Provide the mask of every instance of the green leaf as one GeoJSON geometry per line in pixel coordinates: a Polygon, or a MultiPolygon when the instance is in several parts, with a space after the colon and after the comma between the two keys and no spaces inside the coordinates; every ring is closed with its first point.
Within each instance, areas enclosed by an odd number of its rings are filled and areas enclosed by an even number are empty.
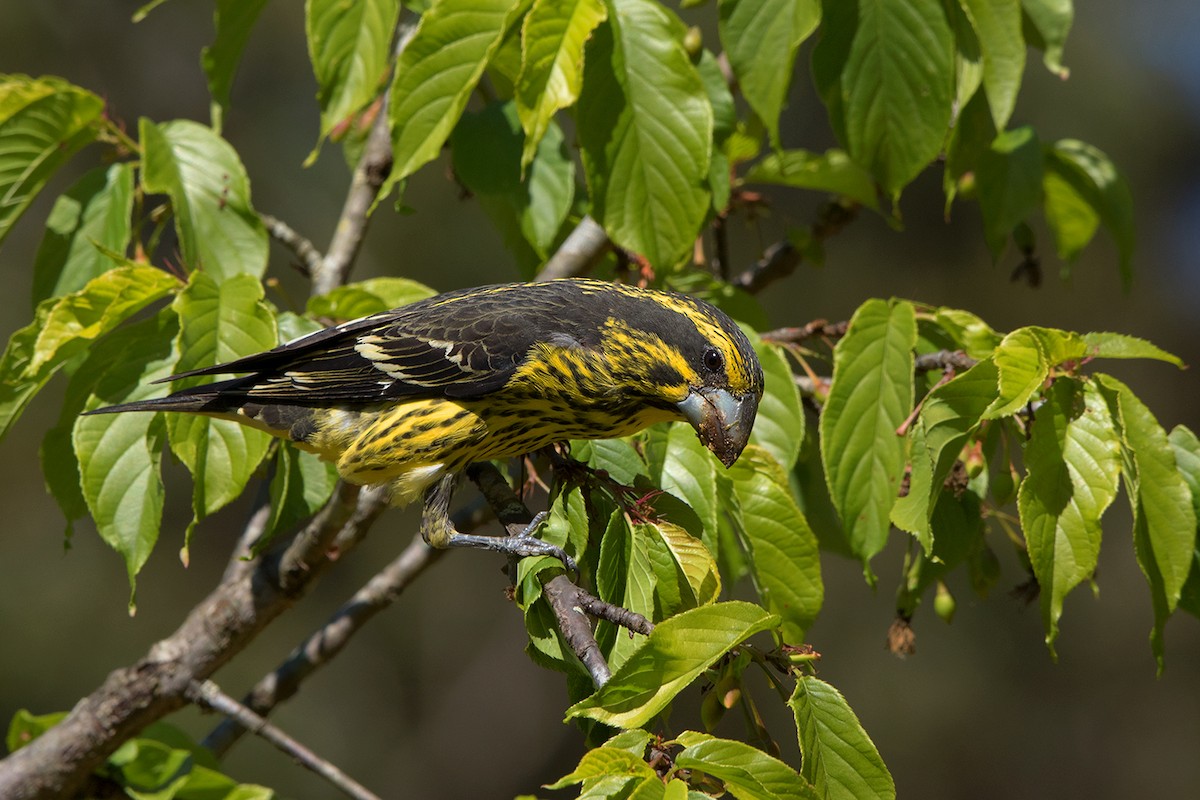
{"type": "Polygon", "coordinates": [[[1022,35],[1020,6],[1013,0],[958,0],[977,33],[983,63],[982,80],[996,128],[1003,131],[1011,116],[1019,89],[1025,62],[1025,43],[1022,35]]]}
{"type": "Polygon", "coordinates": [[[1140,358],[1164,361],[1181,368],[1187,367],[1178,356],[1161,349],[1146,340],[1123,334],[1108,332],[1091,332],[1083,335],[1083,339],[1089,349],[1098,358],[1131,359],[1140,358]]]}
{"type": "Polygon", "coordinates": [[[81,290],[53,301],[41,327],[28,368],[28,374],[41,372],[54,365],[60,364],[98,338],[149,304],[164,297],[179,286],[177,279],[162,270],[148,266],[130,266],[111,270],[92,280],[81,290]]]}
{"type": "Polygon", "coordinates": [[[229,109],[231,88],[242,54],[251,31],[266,4],[266,0],[217,0],[214,12],[214,25],[216,32],[213,43],[201,50],[201,64],[207,79],[209,92],[212,99],[210,115],[213,129],[218,132],[222,129],[224,113],[229,109]]]}
{"type": "Polygon", "coordinates": [[[1150,585],[1155,624],[1150,636],[1152,649],[1161,671],[1163,663],[1163,629],[1167,619],[1177,607],[1195,557],[1197,518],[1190,489],[1178,467],[1175,454],[1164,430],[1141,400],[1124,384],[1108,375],[1097,375],[1096,379],[1108,394],[1110,408],[1116,407],[1123,437],[1126,485],[1134,512],[1134,548],[1138,562],[1150,585]]]}
{"type": "Polygon", "coordinates": [[[121,163],[89,171],[57,199],[46,222],[46,230],[34,261],[33,300],[35,305],[46,298],[64,295],[81,289],[91,280],[114,266],[106,251],[123,253],[130,242],[134,168],[131,164],[121,163]]]}
{"type": "Polygon", "coordinates": [[[891,513],[891,520],[897,527],[915,534],[927,554],[933,553],[934,543],[931,522],[946,479],[972,433],[977,429],[983,414],[996,397],[998,372],[993,361],[985,360],[947,382],[933,389],[922,402],[921,410],[911,428],[910,436],[911,468],[908,494],[897,501],[891,513]]]}
{"type": "Polygon", "coordinates": [[[678,741],[686,746],[675,758],[675,767],[703,773],[719,779],[725,784],[725,790],[740,800],[817,800],[823,796],[799,774],[785,763],[744,742],[724,739],[689,731],[679,736],[678,741]]]}
{"type": "Polygon", "coordinates": [[[269,520],[260,539],[254,543],[254,554],[259,553],[278,534],[286,531],[316,513],[330,497],[338,479],[336,467],[311,453],[304,452],[292,447],[284,446],[279,448],[275,473],[270,484],[271,512],[269,520]]]}
{"type": "Polygon", "coordinates": [[[895,433],[912,410],[914,393],[913,350],[918,335],[913,305],[902,301],[868,300],[855,312],[846,335],[835,347],[832,385],[820,421],[821,454],[830,495],[842,521],[851,548],[869,573],[868,561],[884,547],[889,528],[889,512],[896,501],[904,469],[904,440],[895,433]]]}
{"type": "MultiPolygon", "coordinates": [[[[1168,437],[1174,453],[1178,470],[1191,491],[1193,512],[1200,521],[1200,441],[1192,431],[1184,426],[1178,425],[1170,433],[1168,437]]],[[[1200,618],[1200,538],[1198,538],[1194,552],[1193,563],[1187,580],[1181,592],[1179,607],[1200,618]]]]}
{"type": "MultiPolygon", "coordinates": [[[[596,579],[598,593],[602,599],[639,614],[652,621],[656,619],[655,597],[656,575],[648,550],[649,543],[646,536],[638,536],[626,515],[618,508],[612,514],[601,540],[596,579]]],[[[643,644],[612,623],[603,619],[597,626],[596,636],[603,649],[610,668],[617,670],[643,644]]]]}
{"type": "Polygon", "coordinates": [[[790,491],[786,474],[772,456],[750,445],[729,472],[735,504],[732,512],[750,556],[751,572],[764,606],[781,617],[783,638],[790,643],[803,643],[806,630],[812,625],[822,605],[823,591],[817,540],[790,491]]]}
{"type": "Polygon", "coordinates": [[[714,662],[738,644],[756,633],[770,629],[779,623],[779,618],[750,603],[734,601],[707,606],[684,612],[658,624],[642,646],[614,672],[612,679],[594,694],[570,707],[566,718],[585,717],[614,727],[627,728],[640,727],[664,709],[671,700],[714,662]]]}
{"type": "Polygon", "coordinates": [[[0,243],[7,236],[14,224],[52,175],[78,150],[96,138],[104,104],[99,97],[58,78],[31,78],[26,75],[0,75],[0,141],[5,142],[0,154],[0,243]]]}
{"type": "Polygon", "coordinates": [[[756,341],[755,348],[765,375],[765,389],[749,442],[770,453],[785,470],[790,470],[796,463],[805,436],[805,421],[803,409],[790,365],[781,348],[756,341]]]}
{"type": "Polygon", "coordinates": [[[679,525],[663,521],[635,525],[634,536],[646,537],[649,559],[655,572],[655,595],[660,612],[655,615],[660,618],[715,602],[721,590],[720,574],[713,556],[701,541],[679,525]]]}
{"type": "Polygon", "coordinates": [[[789,703],[793,711],[802,756],[801,775],[814,786],[819,796],[832,800],[864,800],[868,798],[894,799],[896,795],[894,782],[872,741],[842,695],[831,685],[813,676],[805,676],[798,679],[789,703]]]}
{"type": "Polygon", "coordinates": [[[813,75],[839,140],[854,161],[867,168],[893,197],[936,157],[945,139],[950,120],[954,88],[953,36],[940,0],[912,0],[902,3],[825,0],[823,34],[813,53],[813,75]]]}
{"type": "Polygon", "coordinates": [[[1028,402],[1033,393],[1041,387],[1048,376],[1049,364],[1036,335],[1030,328],[1021,328],[1006,335],[996,349],[994,357],[999,373],[998,388],[1000,393],[985,412],[985,417],[991,419],[1011,415],[1028,402]]]}
{"type": "Polygon", "coordinates": [[[1104,399],[1092,383],[1060,377],[1045,395],[1045,401],[1037,410],[1024,456],[1027,473],[1018,493],[1018,507],[1032,567],[1041,589],[1040,599],[1047,644],[1053,654],[1064,598],[1074,587],[1091,576],[1096,567],[1101,537],[1100,518],[1116,496],[1120,467],[1119,435],[1104,399]]]}
{"type": "Polygon", "coordinates": [[[703,83],[681,43],[684,28],[678,18],[652,0],[611,0],[608,23],[598,26],[586,50],[584,87],[578,104],[577,127],[594,216],[616,244],[646,257],[656,269],[671,266],[689,251],[709,208],[708,178],[713,132],[713,111],[703,83]]]}
{"type": "MultiPolygon", "coordinates": [[[[181,322],[178,350],[182,354],[175,371],[182,372],[222,363],[271,348],[276,344],[276,331],[273,314],[263,301],[263,286],[258,280],[248,275],[233,276],[219,284],[205,272],[195,272],[188,286],[173,302],[181,322]]],[[[238,497],[267,452],[270,435],[233,421],[188,414],[170,414],[168,418],[168,434],[172,450],[194,476],[193,504],[194,524],[238,497]]],[[[213,381],[211,375],[177,381],[172,386],[173,390],[213,381]]]]}
{"type": "Polygon", "coordinates": [[[88,347],[94,341],[149,304],[167,295],[179,285],[175,279],[161,270],[146,266],[130,266],[111,270],[90,281],[84,288],[59,298],[47,299],[38,305],[32,322],[12,335],[0,361],[0,439],[4,436],[31,400],[57,370],[88,347]]]}
{"type": "Polygon", "coordinates": [[[523,179],[521,162],[522,134],[515,104],[511,102],[492,104],[479,113],[464,113],[451,139],[455,174],[476,196],[502,233],[510,250],[519,254],[523,250],[533,252],[528,264],[530,272],[549,254],[570,209],[574,196],[574,165],[567,153],[561,128],[551,122],[523,179]]]}
{"type": "Polygon", "coordinates": [[[250,204],[249,180],[235,150],[211,129],[191,121],[181,120],[158,124],[142,118],[138,132],[144,149],[142,183],[146,192],[166,193],[170,198],[185,261],[190,269],[202,269],[219,282],[243,274],[261,278],[267,263],[268,237],[265,228],[250,204]]]}
{"type": "Polygon", "coordinates": [[[307,304],[307,311],[310,315],[335,320],[350,320],[384,312],[436,295],[436,291],[424,284],[411,279],[395,277],[378,277],[337,287],[326,294],[310,298],[307,304]]]}
{"type": "Polygon", "coordinates": [[[1040,144],[1032,127],[1024,127],[1000,133],[980,158],[976,175],[980,208],[983,216],[985,238],[994,259],[998,259],[1004,251],[1007,240],[1012,230],[1037,208],[1041,200],[1043,169],[1043,158],[1040,144]]]}
{"type": "Polygon", "coordinates": [[[1055,160],[1047,159],[1043,176],[1043,197],[1045,218],[1053,236],[1058,257],[1068,264],[1075,262],[1083,249],[1092,241],[1100,223],[1099,212],[1093,205],[1073,184],[1063,172],[1055,160]]]}
{"type": "Polygon", "coordinates": [[[731,68],[746,101],[766,126],[773,147],[780,150],[779,118],[786,101],[796,55],[800,46],[815,30],[821,18],[820,0],[720,0],[718,32],[731,68]]]}
{"type": "MultiPolygon", "coordinates": [[[[82,493],[101,538],[124,558],[132,593],[137,575],[157,543],[165,495],[159,467],[167,433],[162,415],[147,412],[76,417],[72,438],[82,493]]],[[[123,329],[100,342],[74,377],[68,389],[68,398],[86,396],[82,408],[88,410],[146,398],[162,391],[152,383],[171,374],[177,358],[173,340],[178,328],[175,315],[168,307],[152,318],[123,329]]]]}
{"type": "Polygon", "coordinates": [[[997,133],[984,91],[976,91],[964,102],[960,99],[961,107],[946,144],[946,157],[943,175],[943,187],[946,197],[944,213],[949,218],[952,205],[963,185],[972,187],[974,196],[978,194],[976,171],[996,138],[997,133]]]}
{"type": "Polygon", "coordinates": [[[389,106],[394,156],[393,168],[379,195],[385,197],[394,185],[437,157],[459,118],[491,57],[522,4],[513,0],[438,0],[423,15],[414,35],[402,52],[396,67],[389,106]]]}
{"type": "Polygon", "coordinates": [[[1088,356],[1088,346],[1083,337],[1070,332],[1034,326],[1028,326],[1013,331],[1004,337],[995,350],[994,359],[999,370],[998,395],[983,415],[988,419],[995,419],[1013,414],[1028,402],[1035,392],[1041,389],[1052,369],[1069,362],[1076,362],[1088,356]]]}
{"type": "Polygon", "coordinates": [[[310,59],[318,85],[317,99],[321,110],[320,139],[324,139],[337,127],[372,101],[379,93],[388,78],[391,42],[400,10],[399,0],[361,0],[347,3],[342,0],[306,0],[306,32],[310,59]]]}
{"type": "Polygon", "coordinates": [[[522,26],[522,62],[515,88],[516,107],[525,136],[521,157],[522,172],[533,161],[534,155],[556,112],[574,105],[578,99],[583,79],[584,47],[593,30],[607,17],[607,10],[602,0],[535,0],[522,26]]]}
{"type": "MultiPolygon", "coordinates": [[[[1113,238],[1118,250],[1120,271],[1123,285],[1128,289],[1132,281],[1132,261],[1135,239],[1132,196],[1128,183],[1105,154],[1093,146],[1077,140],[1065,139],[1054,142],[1045,155],[1045,168],[1071,187],[1077,196],[1073,201],[1077,207],[1080,201],[1090,206],[1113,238]]],[[[1059,242],[1060,253],[1066,252],[1069,256],[1078,252],[1083,231],[1076,231],[1068,225],[1061,234],[1056,227],[1056,239],[1061,235],[1065,239],[1059,242]]],[[[1047,219],[1053,225],[1063,222],[1061,213],[1055,212],[1058,216],[1051,216],[1047,219]]]]}
{"type": "Polygon", "coordinates": [[[977,315],[967,311],[942,307],[937,309],[934,314],[934,320],[940,329],[951,336],[957,347],[963,349],[968,356],[981,360],[989,358],[1003,338],[977,315]]]}
{"type": "Polygon", "coordinates": [[[609,440],[576,440],[571,442],[573,457],[584,462],[596,470],[604,470],[611,478],[624,485],[632,485],[637,475],[646,472],[646,465],[640,454],[628,441],[619,439],[609,440]]]}
{"type": "MultiPolygon", "coordinates": [[[[127,361],[135,364],[148,363],[172,357],[174,342],[178,329],[174,313],[167,307],[152,319],[121,328],[87,348],[86,357],[80,358],[70,377],[57,424],[45,435],[40,452],[46,484],[58,503],[68,521],[67,536],[72,534],[72,521],[87,514],[88,508],[81,488],[80,469],[73,442],[73,433],[77,420],[108,371],[127,361]]],[[[105,405],[121,402],[122,398],[102,397],[105,405]]],[[[117,383],[116,390],[132,390],[136,386],[117,383]]],[[[130,380],[139,380],[141,375],[134,373],[130,380]]],[[[108,388],[112,390],[113,386],[109,378],[108,388]]]]}
{"type": "Polygon", "coordinates": [[[572,772],[544,788],[552,791],[598,779],[619,776],[623,777],[658,778],[654,771],[641,756],[622,748],[603,746],[588,750],[572,772]]]}
{"type": "Polygon", "coordinates": [[[1026,38],[1030,44],[1042,50],[1044,63],[1047,69],[1062,79],[1069,77],[1069,71],[1062,63],[1063,48],[1073,20],[1073,0],[1021,0],[1022,9],[1029,23],[1026,27],[1026,38]]]}
{"type": "Polygon", "coordinates": [[[683,501],[695,511],[703,529],[698,533],[709,551],[715,554],[719,549],[718,531],[717,464],[709,451],[700,444],[693,429],[685,423],[674,423],[665,428],[666,434],[659,442],[655,440],[662,427],[649,434],[646,451],[650,465],[649,473],[651,480],[664,491],[683,501]]]}
{"type": "Polygon", "coordinates": [[[872,209],[878,210],[878,199],[875,184],[871,174],[850,159],[843,151],[832,149],[821,155],[802,150],[788,150],[768,155],[750,169],[744,179],[745,183],[765,183],[823,191],[846,196],[872,209]]]}
{"type": "Polygon", "coordinates": [[[128,741],[108,758],[108,765],[115,773],[115,780],[135,797],[153,793],[159,797],[172,798],[187,779],[187,774],[191,769],[191,754],[185,750],[177,749],[149,739],[137,738],[128,741]]]}

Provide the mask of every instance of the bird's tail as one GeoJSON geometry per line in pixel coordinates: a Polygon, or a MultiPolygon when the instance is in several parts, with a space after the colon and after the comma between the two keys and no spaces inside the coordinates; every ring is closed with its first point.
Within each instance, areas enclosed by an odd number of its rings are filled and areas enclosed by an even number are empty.
{"type": "Polygon", "coordinates": [[[155,412],[159,411],[182,412],[206,414],[226,414],[235,411],[247,401],[244,391],[238,391],[245,379],[236,378],[227,380],[181,389],[165,397],[152,399],[140,400],[99,408],[84,413],[89,414],[102,414],[144,411],[155,412]]]}

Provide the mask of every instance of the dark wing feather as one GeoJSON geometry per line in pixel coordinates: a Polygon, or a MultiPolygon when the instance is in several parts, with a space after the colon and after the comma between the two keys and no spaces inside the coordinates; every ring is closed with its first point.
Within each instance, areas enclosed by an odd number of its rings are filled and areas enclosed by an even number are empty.
{"type": "Polygon", "coordinates": [[[593,323],[577,318],[578,295],[567,286],[508,284],[451,293],[313,333],[265,352],[211,367],[186,372],[168,379],[233,372],[251,373],[243,377],[183,390],[183,394],[216,392],[233,406],[246,401],[291,405],[367,405],[398,398],[419,396],[478,397],[503,387],[535,342],[558,338],[580,341],[597,337],[593,323]]]}

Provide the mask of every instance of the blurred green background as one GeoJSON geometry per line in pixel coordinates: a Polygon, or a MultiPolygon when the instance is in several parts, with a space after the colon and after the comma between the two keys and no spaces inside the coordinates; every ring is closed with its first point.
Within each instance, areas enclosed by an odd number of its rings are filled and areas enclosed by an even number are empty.
{"type": "MultiPolygon", "coordinates": [[[[1095,597],[1083,586],[1067,599],[1055,666],[1043,646],[1038,613],[1007,594],[1024,577],[997,535],[1005,576],[986,603],[952,581],[960,607],[948,627],[925,604],[915,619],[918,654],[902,662],[883,649],[903,549],[900,535],[874,564],[881,588],[865,587],[858,565],[825,557],[826,603],[808,639],[824,655],[819,673],[845,693],[893,772],[901,798],[1186,797],[1200,788],[1200,624],[1182,615],[1167,626],[1166,673],[1157,679],[1146,638],[1152,618],[1148,593],[1131,553],[1128,508],[1122,503],[1108,513],[1095,597]]],[[[904,232],[866,215],[828,244],[825,266],[806,265],[767,293],[774,324],[845,318],[866,297],[894,295],[972,309],[1001,331],[1024,324],[1130,332],[1200,364],[1200,47],[1200,5],[1191,0],[1148,0],[1137,5],[1097,0],[1082,4],[1066,52],[1070,80],[1050,76],[1032,52],[1013,125],[1033,123],[1044,141],[1077,136],[1104,149],[1128,176],[1135,196],[1138,241],[1133,292],[1120,291],[1115,250],[1102,234],[1064,281],[1044,246],[1045,279],[1038,290],[1009,280],[1015,253],[994,264],[985,250],[977,209],[962,204],[944,221],[939,173],[931,169],[903,196],[904,232]]],[[[523,653],[521,617],[505,599],[498,559],[465,551],[444,559],[275,716],[286,729],[385,797],[500,798],[531,790],[567,771],[581,752],[580,736],[560,721],[567,697],[560,677],[536,669],[523,653]]],[[[145,654],[215,582],[248,510],[232,507],[200,526],[187,570],[175,558],[188,517],[186,475],[172,467],[166,534],[140,579],[137,617],[126,615],[127,586],[121,561],[82,523],[65,553],[62,517],[43,487],[37,460],[39,439],[57,416],[58,387],[52,386],[0,449],[0,720],[22,707],[39,713],[68,708],[113,669],[145,654]]],[[[211,2],[174,0],[135,26],[129,21],[139,2],[7,1],[0,5],[0,71],[61,75],[107,98],[112,114],[134,131],[139,116],[207,120],[208,103],[198,52],[211,38],[211,2]]],[[[329,240],[349,175],[337,146],[327,146],[314,168],[300,168],[316,138],[318,117],[304,43],[301,2],[271,2],[247,48],[224,132],[246,162],[256,208],[279,216],[320,245],[329,240]]],[[[373,222],[355,277],[400,273],[445,289],[517,278],[512,262],[476,204],[462,200],[444,165],[430,166],[409,184],[410,216],[383,208],[373,222]]],[[[407,543],[415,517],[389,511],[365,545],[215,678],[230,694],[239,695],[407,543]]],[[[74,175],[59,176],[0,250],[0,336],[28,322],[32,260],[51,201],[74,175]]],[[[1197,375],[1155,363],[1112,370],[1138,390],[1168,429],[1180,421],[1200,430],[1197,375]]],[[[234,776],[275,786],[291,798],[333,795],[265,744],[246,740],[227,759],[234,776]]],[[[732,223],[735,264],[748,265],[791,224],[809,222],[820,199],[794,193],[753,224],[732,223]]],[[[807,75],[797,78],[784,128],[787,145],[822,148],[832,141],[807,75]]],[[[276,248],[271,269],[297,299],[305,290],[276,248]]],[[[216,721],[190,710],[172,719],[199,736],[216,721]]],[[[710,7],[697,16],[714,39],[710,7]]]]}

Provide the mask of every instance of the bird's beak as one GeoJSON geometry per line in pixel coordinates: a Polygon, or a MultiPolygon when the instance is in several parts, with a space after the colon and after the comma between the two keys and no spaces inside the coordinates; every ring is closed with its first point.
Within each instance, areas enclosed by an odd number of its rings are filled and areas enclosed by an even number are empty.
{"type": "Polygon", "coordinates": [[[701,443],[715,454],[722,463],[728,468],[737,460],[748,441],[755,418],[760,398],[753,393],[740,396],[736,396],[723,389],[690,389],[688,396],[676,406],[696,430],[701,443]]]}

